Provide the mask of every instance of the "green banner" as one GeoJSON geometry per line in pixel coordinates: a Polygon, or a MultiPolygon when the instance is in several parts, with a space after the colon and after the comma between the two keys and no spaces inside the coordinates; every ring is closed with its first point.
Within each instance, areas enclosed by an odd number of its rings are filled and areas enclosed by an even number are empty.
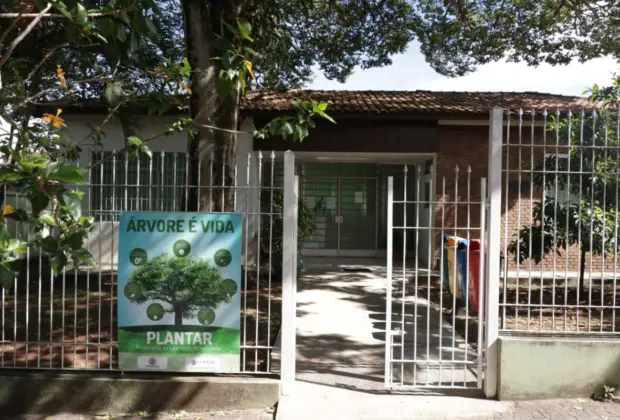
{"type": "Polygon", "coordinates": [[[122,212],[120,220],[118,267],[118,332],[120,369],[128,371],[207,372],[240,372],[240,306],[242,219],[240,214],[214,213],[166,213],[122,212]]]}

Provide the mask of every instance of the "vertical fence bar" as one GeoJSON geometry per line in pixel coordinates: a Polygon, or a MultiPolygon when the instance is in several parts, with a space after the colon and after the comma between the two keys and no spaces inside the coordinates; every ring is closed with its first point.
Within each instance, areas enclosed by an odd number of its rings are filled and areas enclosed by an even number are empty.
{"type": "MultiPolygon", "coordinates": [[[[457,292],[460,288],[460,282],[458,276],[459,271],[458,264],[458,207],[459,199],[458,201],[459,168],[456,164],[454,171],[454,197],[453,201],[454,215],[454,227],[454,246],[449,252],[453,253],[453,262],[454,266],[452,272],[453,272],[452,285],[452,325],[455,326],[457,313],[461,302],[457,301],[457,292]]],[[[451,386],[454,386],[455,382],[456,340],[456,328],[452,328],[451,357],[451,369],[452,373],[451,382],[451,386]]]]}
{"type": "Polygon", "coordinates": [[[109,349],[109,369],[113,370],[113,353],[114,331],[114,283],[118,281],[118,276],[114,274],[115,235],[115,228],[116,192],[116,151],[113,149],[112,166],[112,198],[110,219],[111,229],[111,241],[110,264],[110,303],[109,349]]]}
{"type": "MultiPolygon", "coordinates": [[[[426,360],[430,361],[431,313],[431,289],[432,285],[431,281],[432,255],[432,244],[434,231],[432,227],[434,206],[435,198],[433,194],[434,190],[434,180],[435,174],[434,169],[435,165],[431,164],[428,173],[429,177],[428,182],[428,195],[424,204],[428,206],[428,210],[427,243],[428,248],[427,285],[427,323],[426,356],[426,360]]],[[[439,282],[440,287],[439,289],[441,295],[441,276],[439,282]]],[[[439,343],[439,353],[442,349],[441,343],[439,343]]],[[[439,329],[441,330],[443,324],[439,324],[439,329]]],[[[427,376],[426,382],[428,386],[428,374],[427,376]]],[[[441,306],[439,312],[441,313],[442,309],[441,306]]]]}
{"type": "MultiPolygon", "coordinates": [[[[521,229],[521,205],[522,197],[521,193],[522,175],[522,150],[523,146],[522,139],[523,115],[523,111],[520,107],[519,112],[517,154],[518,152],[517,179],[517,203],[516,207],[517,211],[517,229],[521,229]]],[[[515,329],[519,330],[519,302],[520,280],[521,273],[520,258],[516,258],[516,280],[515,278],[516,287],[514,307],[515,313],[515,329]]],[[[521,250],[521,238],[519,232],[516,237],[517,249],[521,250]]],[[[509,194],[507,189],[506,194],[509,194]]]]}
{"type": "MultiPolygon", "coordinates": [[[[546,209],[546,195],[545,191],[546,183],[546,169],[547,133],[547,120],[548,114],[546,108],[543,113],[543,147],[542,180],[543,189],[542,193],[541,202],[542,209],[546,209]]],[[[544,294],[544,260],[541,260],[540,267],[540,281],[539,312],[539,331],[542,331],[543,327],[542,322],[543,322],[544,294]]],[[[540,244],[541,250],[544,249],[545,236],[541,235],[540,244]]],[[[541,217],[541,231],[545,232],[545,218],[541,217]]]]}
{"type": "MultiPolygon", "coordinates": [[[[571,175],[571,156],[572,134],[572,113],[569,109],[568,114],[568,134],[567,143],[568,147],[567,150],[568,154],[567,159],[567,169],[565,190],[568,194],[567,203],[570,209],[572,203],[571,184],[570,185],[571,175]]],[[[564,330],[566,333],[568,326],[568,292],[569,276],[568,274],[570,269],[569,254],[570,254],[568,246],[565,253],[565,270],[564,306],[563,310],[564,314],[564,330]]],[[[565,223],[567,230],[570,223],[570,211],[566,211],[566,216],[565,223]]]]}
{"type": "MultiPolygon", "coordinates": [[[[531,118],[530,122],[531,124],[530,143],[529,184],[529,216],[532,217],[534,206],[534,195],[533,197],[534,189],[534,176],[535,160],[534,156],[535,132],[535,111],[531,109],[531,118]]],[[[532,256],[533,238],[533,220],[532,219],[528,220],[529,227],[528,252],[528,261],[529,265],[528,278],[527,313],[527,329],[530,330],[531,320],[532,292],[532,286],[533,260],[532,256]]]]}
{"type": "MultiPolygon", "coordinates": [[[[578,147],[580,159],[579,168],[579,203],[578,214],[581,214],[583,209],[582,207],[583,181],[583,154],[584,136],[585,112],[582,108],[581,113],[580,124],[579,147],[578,147]]],[[[576,330],[579,331],[580,302],[581,282],[581,266],[586,263],[583,259],[581,250],[578,254],[579,277],[576,295],[577,312],[576,317],[576,330]]],[[[577,236],[577,242],[581,245],[582,237],[582,224],[579,222],[577,236]]]]}
{"type": "MultiPolygon", "coordinates": [[[[443,242],[445,233],[446,209],[446,179],[444,175],[442,178],[442,191],[441,198],[442,202],[441,209],[441,221],[440,244],[440,290],[440,294],[439,298],[440,302],[440,310],[438,311],[439,339],[439,387],[442,383],[442,371],[443,365],[442,361],[443,355],[443,308],[443,286],[445,269],[449,273],[447,265],[443,263],[446,250],[443,242]]],[[[449,277],[449,274],[445,275],[449,277]]]]}
{"type": "MultiPolygon", "coordinates": [[[[401,285],[402,289],[401,294],[401,324],[400,328],[401,332],[400,339],[401,337],[400,365],[401,369],[400,384],[402,387],[404,383],[404,363],[403,361],[405,357],[405,337],[406,291],[406,264],[407,218],[407,194],[408,172],[408,166],[404,164],[403,189],[403,218],[402,233],[403,237],[402,246],[402,272],[401,285]]],[[[414,383],[415,381],[415,363],[414,365],[414,383]]]]}
{"type": "Polygon", "coordinates": [[[620,180],[619,174],[620,170],[620,110],[616,109],[615,149],[615,165],[614,169],[615,173],[615,201],[614,224],[614,229],[613,233],[614,237],[614,252],[613,265],[614,263],[613,277],[612,305],[614,309],[611,311],[612,315],[611,327],[612,332],[616,332],[616,311],[617,277],[618,273],[617,269],[618,259],[618,219],[620,191],[618,187],[620,180]]]}
{"type": "MultiPolygon", "coordinates": [[[[248,313],[247,302],[248,280],[249,262],[249,242],[251,237],[249,220],[251,214],[249,206],[250,204],[250,191],[251,169],[251,153],[249,151],[246,166],[246,186],[244,217],[245,221],[244,258],[244,264],[245,268],[244,273],[244,290],[245,290],[243,302],[243,340],[242,361],[243,369],[246,370],[247,342],[247,317],[248,313]]],[[[212,169],[212,164],[209,165],[212,169]]],[[[211,195],[211,188],[210,190],[210,197],[211,195]]]]}
{"type": "Polygon", "coordinates": [[[469,299],[470,267],[471,229],[471,185],[472,171],[471,166],[468,165],[467,170],[467,180],[466,203],[467,208],[466,223],[467,246],[466,250],[465,275],[465,290],[461,292],[464,293],[465,321],[465,330],[464,334],[465,346],[463,370],[463,387],[467,386],[468,361],[469,333],[469,299]]]}
{"type": "Polygon", "coordinates": [[[484,332],[485,308],[485,269],[486,259],[485,257],[487,252],[486,247],[486,226],[487,222],[486,218],[487,194],[487,179],[482,177],[480,188],[481,195],[480,202],[480,248],[478,278],[479,285],[478,290],[478,319],[477,358],[478,362],[477,371],[477,385],[480,390],[483,386],[483,375],[484,367],[483,363],[484,351],[484,340],[483,336],[484,332]]]}
{"type": "MultiPolygon", "coordinates": [[[[589,240],[590,250],[588,285],[588,332],[592,332],[592,300],[593,258],[592,258],[594,247],[593,245],[594,241],[594,218],[590,217],[589,234],[589,240]]],[[[590,147],[592,155],[592,165],[589,172],[591,183],[590,188],[591,192],[590,197],[590,214],[594,215],[595,189],[595,178],[592,173],[594,170],[596,163],[595,159],[596,153],[595,154],[596,138],[596,120],[597,114],[595,110],[592,111],[592,143],[590,147]]]]}
{"type": "MultiPolygon", "coordinates": [[[[272,150],[270,157],[270,186],[269,190],[270,198],[270,202],[268,210],[269,224],[269,242],[268,249],[269,253],[268,260],[268,292],[267,315],[268,319],[267,338],[267,345],[271,346],[271,314],[272,292],[272,266],[273,268],[272,259],[273,233],[274,204],[275,160],[275,152],[272,150]]],[[[270,372],[271,350],[269,349],[267,357],[267,372],[270,372]]],[[[262,249],[259,243],[259,253],[262,249]]]]}
{"type": "MultiPolygon", "coordinates": [[[[603,187],[603,196],[602,203],[603,215],[602,213],[603,226],[606,226],[607,216],[606,212],[607,208],[607,182],[608,150],[608,118],[604,118],[604,139],[603,175],[602,179],[603,187]]],[[[603,332],[604,317],[605,297],[605,258],[606,250],[605,229],[601,229],[600,238],[602,246],[601,259],[601,281],[600,306],[601,304],[600,313],[600,332],[603,332]]]]}
{"type": "MultiPolygon", "coordinates": [[[[509,219],[507,216],[504,225],[504,242],[503,253],[504,259],[503,282],[502,305],[502,328],[506,328],[507,310],[507,298],[508,292],[507,288],[508,276],[508,239],[509,235],[508,233],[509,219]]],[[[505,191],[504,214],[508,215],[510,210],[508,193],[511,174],[510,167],[510,155],[511,145],[510,141],[511,125],[511,117],[512,113],[509,108],[506,112],[506,123],[507,127],[506,132],[506,141],[505,148],[506,152],[505,165],[505,191]]],[[[500,187],[500,200],[501,198],[501,184],[500,187]]],[[[503,122],[503,115],[502,117],[502,124],[503,122]]]]}
{"type": "MultiPolygon", "coordinates": [[[[555,310],[556,306],[555,302],[556,298],[557,266],[557,257],[558,251],[556,238],[558,233],[557,226],[558,204],[559,189],[558,187],[559,181],[558,177],[559,169],[559,147],[560,141],[559,124],[556,124],[555,129],[555,152],[554,175],[554,209],[553,218],[554,222],[553,227],[553,242],[552,265],[553,269],[552,280],[552,310],[551,314],[552,316],[552,331],[555,331],[555,310]]],[[[560,111],[556,109],[556,121],[560,121],[560,111]]]]}
{"type": "MultiPolygon", "coordinates": [[[[419,248],[420,214],[420,197],[421,169],[421,165],[417,164],[416,167],[416,183],[415,200],[416,212],[414,229],[415,239],[415,253],[417,254],[419,248]]],[[[414,271],[415,296],[414,301],[414,329],[413,352],[414,356],[412,360],[417,361],[417,346],[418,348],[417,340],[418,330],[417,326],[418,302],[419,268],[418,263],[419,257],[415,254],[414,271]]],[[[413,363],[413,384],[415,385],[417,381],[417,363],[413,363]]],[[[428,384],[428,375],[429,366],[427,363],[425,371],[426,381],[428,384]]],[[[403,342],[405,337],[403,334],[403,342]]],[[[406,231],[407,226],[404,226],[406,231]]],[[[405,212],[407,211],[405,206],[405,212]]]]}
{"type": "Polygon", "coordinates": [[[392,328],[392,289],[393,255],[393,224],[394,180],[393,176],[388,176],[387,197],[387,248],[386,299],[386,316],[385,339],[385,356],[384,385],[387,387],[391,386],[392,380],[392,350],[391,346],[392,328]]]}
{"type": "MultiPolygon", "coordinates": [[[[257,176],[258,182],[256,206],[256,222],[257,238],[258,250],[256,258],[256,306],[255,329],[255,346],[258,346],[259,342],[259,327],[260,309],[259,305],[260,301],[260,266],[261,262],[260,257],[261,231],[261,218],[262,180],[262,152],[258,150],[257,167],[258,172],[257,176]]],[[[258,349],[255,347],[255,373],[258,368],[258,349]]]]}
{"type": "MultiPolygon", "coordinates": [[[[104,193],[103,184],[104,174],[103,169],[105,165],[105,162],[100,164],[99,173],[99,199],[98,218],[94,220],[98,221],[98,255],[99,259],[98,270],[98,329],[97,347],[98,351],[97,360],[97,368],[101,369],[101,330],[102,318],[103,276],[102,269],[103,271],[102,250],[103,226],[105,222],[105,218],[103,209],[104,207],[104,193]]],[[[102,159],[103,154],[97,154],[97,160],[102,159]]]]}
{"type": "Polygon", "coordinates": [[[296,261],[296,257],[293,253],[296,226],[295,221],[295,156],[291,150],[284,153],[284,179],[283,202],[282,273],[282,332],[281,343],[282,347],[281,374],[281,395],[290,395],[295,381],[295,359],[296,355],[295,346],[296,320],[296,291],[294,287],[296,261]]]}
{"type": "Polygon", "coordinates": [[[486,398],[494,398],[497,392],[498,370],[498,348],[499,284],[500,271],[499,258],[501,223],[501,197],[503,114],[502,108],[494,107],[490,112],[489,161],[488,165],[489,203],[488,247],[487,275],[486,308],[486,368],[484,390],[486,398]]]}

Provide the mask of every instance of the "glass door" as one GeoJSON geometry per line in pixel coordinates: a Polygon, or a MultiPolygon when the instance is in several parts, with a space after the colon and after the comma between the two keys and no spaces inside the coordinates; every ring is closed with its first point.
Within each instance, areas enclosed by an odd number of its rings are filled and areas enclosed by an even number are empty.
{"type": "Polygon", "coordinates": [[[311,237],[307,238],[303,245],[303,251],[305,255],[321,256],[374,256],[377,248],[377,203],[378,199],[377,178],[333,177],[310,176],[301,178],[302,196],[306,205],[313,214],[316,227],[315,231],[311,237]]]}
{"type": "Polygon", "coordinates": [[[339,183],[339,191],[340,195],[339,206],[339,256],[374,256],[377,246],[377,178],[340,178],[339,183]]]}
{"type": "Polygon", "coordinates": [[[303,250],[306,255],[328,256],[336,256],[338,251],[339,232],[338,203],[338,193],[339,187],[338,178],[330,178],[308,177],[302,179],[302,195],[306,205],[313,215],[316,228],[312,236],[306,239],[303,245],[303,250]]]}

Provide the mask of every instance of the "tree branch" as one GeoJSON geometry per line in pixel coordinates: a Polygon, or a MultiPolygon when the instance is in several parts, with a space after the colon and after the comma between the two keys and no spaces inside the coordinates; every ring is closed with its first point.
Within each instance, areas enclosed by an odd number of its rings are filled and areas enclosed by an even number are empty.
{"type": "Polygon", "coordinates": [[[0,59],[0,69],[4,66],[15,49],[28,35],[34,28],[48,11],[51,9],[52,5],[51,3],[47,3],[46,7],[39,13],[36,16],[32,21],[20,35],[15,39],[11,43],[6,53],[0,59]]]}
{"type": "MultiPolygon", "coordinates": [[[[47,13],[48,8],[40,13],[0,13],[0,19],[11,19],[20,17],[23,18],[34,18],[39,17],[49,19],[66,18],[66,16],[62,14],[56,13],[47,13]]],[[[132,11],[136,11],[136,6],[131,6],[126,8],[111,11],[101,12],[95,12],[87,14],[88,17],[100,17],[113,16],[119,14],[123,12],[132,11]]]]}
{"type": "Polygon", "coordinates": [[[2,45],[12,29],[14,29],[17,24],[20,20],[22,16],[22,15],[20,12],[7,28],[0,37],[0,45],[2,45]]]}

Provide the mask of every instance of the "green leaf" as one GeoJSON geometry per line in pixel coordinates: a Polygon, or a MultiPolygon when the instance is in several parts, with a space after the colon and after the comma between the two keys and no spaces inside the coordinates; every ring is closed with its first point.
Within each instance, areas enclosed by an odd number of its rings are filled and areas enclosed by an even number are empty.
{"type": "Polygon", "coordinates": [[[80,227],[90,227],[94,222],[94,217],[90,216],[82,216],[79,220],[78,225],[79,223],[80,227]]]}
{"type": "Polygon", "coordinates": [[[212,45],[217,49],[221,51],[228,51],[232,49],[233,45],[232,41],[224,37],[218,37],[213,41],[212,45]]]}
{"type": "Polygon", "coordinates": [[[237,26],[239,33],[241,37],[251,42],[254,42],[254,39],[250,36],[251,30],[251,26],[248,22],[237,20],[237,26]]]}
{"type": "Polygon", "coordinates": [[[33,216],[38,216],[44,209],[48,207],[49,203],[49,199],[45,196],[37,191],[28,194],[32,210],[33,216]]]}
{"type": "Polygon", "coordinates": [[[97,20],[99,31],[103,37],[108,38],[112,38],[116,36],[116,28],[117,24],[113,19],[106,17],[97,20]]]}
{"type": "Polygon", "coordinates": [[[116,37],[120,42],[124,43],[127,39],[127,29],[124,25],[120,24],[119,23],[116,27],[116,37]]]}
{"type": "Polygon", "coordinates": [[[222,21],[222,22],[227,29],[235,36],[237,37],[241,37],[241,36],[240,32],[231,25],[229,23],[222,21]]]}
{"type": "Polygon", "coordinates": [[[139,138],[136,136],[131,136],[127,138],[127,142],[128,146],[130,146],[138,148],[143,145],[143,141],[139,138]]]}
{"type": "Polygon", "coordinates": [[[56,9],[57,10],[63,15],[67,18],[72,21],[73,20],[73,16],[72,16],[64,2],[60,1],[57,1],[53,3],[53,4],[56,9]]]}
{"type": "Polygon", "coordinates": [[[76,250],[82,248],[84,241],[84,237],[86,233],[87,232],[77,232],[70,235],[62,241],[64,246],[65,245],[69,247],[73,250],[76,250]]]}
{"type": "Polygon", "coordinates": [[[246,47],[248,46],[244,47],[244,50],[251,55],[257,57],[261,55],[255,50],[250,47],[246,47]]]}
{"type": "Polygon", "coordinates": [[[56,222],[52,214],[48,209],[47,211],[43,211],[40,213],[38,218],[37,218],[39,222],[48,226],[56,226],[56,222]]]}
{"type": "Polygon", "coordinates": [[[0,243],[6,243],[10,240],[14,238],[13,237],[9,232],[6,226],[7,225],[1,225],[0,228],[0,243]]]}
{"type": "Polygon", "coordinates": [[[28,247],[28,243],[17,239],[11,239],[6,243],[5,252],[7,252],[19,254],[23,254],[27,252],[28,247]]]}
{"type": "Polygon", "coordinates": [[[0,285],[3,289],[8,290],[10,290],[14,283],[15,277],[15,273],[7,268],[3,266],[1,267],[0,268],[0,285]]]}
{"type": "Polygon", "coordinates": [[[91,266],[95,264],[94,259],[91,253],[87,249],[81,248],[71,251],[71,255],[76,265],[86,265],[91,266]]]}
{"type": "Polygon", "coordinates": [[[157,27],[156,27],[151,19],[145,18],[144,21],[149,32],[151,36],[157,36],[158,32],[157,27]]]}
{"type": "Polygon", "coordinates": [[[0,168],[0,182],[3,183],[14,183],[20,181],[24,179],[24,177],[25,176],[11,168],[0,168]]]}
{"type": "Polygon", "coordinates": [[[77,14],[75,22],[79,25],[86,25],[88,21],[88,14],[86,10],[83,5],[79,2],[77,4],[77,14]]]}
{"type": "Polygon", "coordinates": [[[152,152],[150,148],[149,148],[146,144],[141,147],[140,148],[139,150],[150,158],[152,158],[152,152]]]}
{"type": "Polygon", "coordinates": [[[37,155],[39,156],[34,156],[30,158],[27,158],[23,159],[20,163],[23,168],[28,169],[32,169],[46,166],[47,165],[49,161],[49,157],[44,155],[37,155]]]}
{"type": "Polygon", "coordinates": [[[63,269],[67,264],[67,257],[63,254],[65,253],[55,253],[50,255],[49,259],[53,274],[53,275],[57,276],[63,269]]]}
{"type": "Polygon", "coordinates": [[[335,124],[336,124],[336,121],[330,116],[322,111],[317,112],[317,114],[321,116],[323,118],[335,124]]]}
{"type": "Polygon", "coordinates": [[[61,208],[65,211],[72,217],[79,220],[82,215],[81,204],[81,200],[83,196],[83,192],[77,191],[72,191],[70,192],[66,192],[62,194],[59,200],[63,205],[61,208]]]}
{"type": "Polygon", "coordinates": [[[40,241],[41,248],[45,251],[49,253],[57,252],[58,248],[58,242],[56,238],[52,236],[47,236],[40,241]]]}
{"type": "Polygon", "coordinates": [[[77,184],[84,184],[88,182],[83,175],[86,171],[86,169],[60,162],[55,162],[48,165],[46,169],[46,175],[47,179],[61,182],[77,184]]]}

